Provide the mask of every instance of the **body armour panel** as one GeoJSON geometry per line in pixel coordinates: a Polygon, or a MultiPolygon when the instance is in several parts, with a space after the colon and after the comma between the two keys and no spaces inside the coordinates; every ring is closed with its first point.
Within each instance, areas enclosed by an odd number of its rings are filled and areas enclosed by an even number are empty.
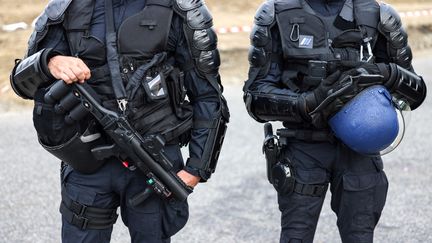
{"type": "Polygon", "coordinates": [[[53,0],[48,3],[45,9],[42,13],[37,19],[35,23],[35,27],[33,32],[30,37],[28,42],[28,46],[27,56],[31,55],[35,53],[37,49],[37,45],[45,36],[47,32],[50,25],[61,23],[63,20],[64,14],[66,10],[72,1],[73,0],[53,0]]]}
{"type": "Polygon", "coordinates": [[[268,72],[271,63],[272,43],[271,29],[275,22],[275,8],[273,0],[270,0],[263,3],[257,11],[254,18],[254,25],[251,32],[250,37],[250,41],[251,45],[249,49],[248,59],[250,66],[248,80],[242,90],[247,91],[253,80],[259,77],[265,76],[268,72]]]}
{"type": "MultiPolygon", "coordinates": [[[[121,23],[117,32],[117,46],[121,75],[129,101],[126,113],[129,120],[136,130],[142,134],[151,134],[158,133],[164,136],[167,142],[171,143],[176,141],[179,136],[186,133],[192,126],[192,107],[185,99],[181,91],[184,90],[183,76],[176,67],[169,65],[167,53],[167,45],[173,13],[172,1],[147,1],[145,7],[140,11],[128,17],[121,23]]],[[[107,62],[106,43],[90,34],[90,26],[94,9],[94,1],[90,0],[72,1],[65,15],[64,25],[72,54],[82,59],[91,68],[92,76],[87,83],[101,96],[102,104],[109,109],[117,110],[118,106],[114,92],[107,62]]],[[[179,142],[186,145],[188,137],[184,136],[179,142]]],[[[201,43],[200,48],[206,45],[201,43]]]]}
{"type": "Polygon", "coordinates": [[[268,66],[270,61],[271,47],[271,34],[270,29],[274,23],[275,19],[274,1],[266,1],[258,10],[254,18],[254,25],[250,37],[251,45],[252,45],[249,51],[249,62],[252,67],[261,67],[268,66]]]}
{"type": "MultiPolygon", "coordinates": [[[[213,27],[212,17],[206,6],[202,0],[175,0],[174,9],[185,21],[183,27],[188,44],[190,48],[191,54],[195,64],[188,64],[188,66],[196,66],[199,74],[204,77],[208,75],[214,76],[217,75],[220,64],[220,58],[219,53],[216,47],[217,43],[217,37],[213,27]]],[[[212,85],[219,89],[216,84],[212,85]]],[[[210,82],[214,83],[211,79],[210,82]]]]}
{"type": "Polygon", "coordinates": [[[119,28],[118,33],[118,50],[120,55],[125,55],[148,59],[156,54],[166,50],[173,12],[172,7],[163,7],[159,5],[151,5],[147,4],[144,9],[137,14],[126,19],[119,28]]]}
{"type": "Polygon", "coordinates": [[[303,121],[308,119],[305,114],[301,114],[299,111],[305,111],[304,102],[301,101],[301,96],[295,94],[291,95],[267,94],[260,92],[251,91],[246,93],[245,100],[245,104],[249,114],[254,119],[259,122],[276,121],[282,121],[292,123],[300,123],[303,121]]]}
{"type": "Polygon", "coordinates": [[[411,62],[412,60],[412,53],[411,49],[408,44],[408,37],[406,32],[402,26],[401,18],[395,9],[391,6],[382,2],[380,5],[380,21],[378,27],[379,32],[387,39],[387,52],[392,62],[397,64],[406,69],[412,70],[411,62]]]}

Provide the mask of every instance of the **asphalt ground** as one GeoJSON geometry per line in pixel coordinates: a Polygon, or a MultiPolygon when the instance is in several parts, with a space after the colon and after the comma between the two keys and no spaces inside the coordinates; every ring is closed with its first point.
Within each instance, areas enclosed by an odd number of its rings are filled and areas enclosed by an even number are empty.
{"type": "MultiPolygon", "coordinates": [[[[224,91],[231,110],[231,120],[217,170],[209,182],[199,185],[189,198],[190,208],[190,219],[185,228],[172,238],[173,242],[201,243],[278,242],[280,230],[280,214],[277,207],[276,193],[266,179],[264,158],[261,152],[261,145],[263,137],[262,125],[255,122],[247,114],[242,101],[241,85],[228,85],[224,91]]],[[[0,113],[0,243],[41,243],[60,242],[60,215],[58,211],[60,200],[59,173],[59,164],[56,158],[45,152],[37,142],[36,135],[32,125],[31,110],[23,107],[20,111],[0,113]]],[[[432,174],[431,166],[432,150],[432,99],[429,94],[423,106],[411,113],[411,121],[404,140],[395,151],[384,157],[385,170],[388,176],[390,186],[386,204],[375,234],[375,242],[403,243],[432,242],[432,174]]],[[[318,225],[315,242],[336,243],[340,241],[336,225],[336,217],[330,209],[328,200],[326,200],[318,225]]],[[[429,55],[415,59],[416,71],[424,76],[427,83],[431,87],[432,74],[429,55]]],[[[129,242],[128,232],[119,218],[114,228],[111,242],[129,242]]]]}

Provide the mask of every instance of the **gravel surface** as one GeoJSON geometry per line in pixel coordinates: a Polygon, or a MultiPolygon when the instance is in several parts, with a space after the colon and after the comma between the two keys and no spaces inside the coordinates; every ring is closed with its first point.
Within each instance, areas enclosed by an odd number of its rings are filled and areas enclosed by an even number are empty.
{"type": "MultiPolygon", "coordinates": [[[[241,85],[231,85],[226,88],[225,94],[231,110],[231,121],[216,173],[208,183],[200,185],[190,197],[190,219],[186,227],[173,238],[173,242],[199,243],[204,242],[238,243],[243,242],[278,242],[280,213],[277,208],[275,192],[266,179],[264,158],[261,153],[262,125],[255,122],[247,115],[241,97],[241,85]]],[[[25,109],[18,112],[0,113],[0,195],[0,243],[41,243],[60,242],[60,215],[57,209],[60,201],[58,169],[59,162],[39,146],[32,125],[31,110],[25,109]]],[[[432,200],[432,172],[430,168],[432,155],[432,129],[430,125],[432,114],[432,99],[430,95],[423,106],[411,114],[411,122],[404,141],[396,151],[384,157],[386,170],[390,183],[390,187],[386,205],[375,235],[376,242],[402,243],[432,242],[432,211],[430,207],[432,200]]],[[[328,200],[325,201],[314,242],[340,242],[336,225],[336,217],[330,209],[328,200]]],[[[112,242],[130,242],[127,230],[119,219],[113,233],[112,242]]],[[[427,57],[422,57],[415,62],[418,72],[428,79],[432,74],[427,57]]]]}

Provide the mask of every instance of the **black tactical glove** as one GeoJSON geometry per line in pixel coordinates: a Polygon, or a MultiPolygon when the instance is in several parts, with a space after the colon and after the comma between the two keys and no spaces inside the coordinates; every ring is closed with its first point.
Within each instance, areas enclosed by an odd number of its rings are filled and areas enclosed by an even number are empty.
{"type": "Polygon", "coordinates": [[[327,98],[329,94],[331,94],[333,89],[337,87],[337,82],[340,78],[342,72],[338,71],[336,71],[330,75],[326,78],[321,81],[318,87],[311,91],[306,93],[303,95],[305,107],[305,111],[308,113],[313,110],[327,98]]]}
{"type": "Polygon", "coordinates": [[[326,98],[311,112],[308,114],[311,116],[313,125],[318,128],[322,128],[326,126],[329,118],[336,113],[348,102],[364,89],[373,85],[382,84],[385,80],[378,65],[374,64],[363,63],[357,67],[352,68],[342,73],[329,91],[326,98]]]}

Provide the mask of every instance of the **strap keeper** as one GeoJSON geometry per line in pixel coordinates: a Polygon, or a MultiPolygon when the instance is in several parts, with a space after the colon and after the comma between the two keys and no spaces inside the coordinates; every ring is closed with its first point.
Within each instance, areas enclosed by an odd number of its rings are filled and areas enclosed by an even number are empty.
{"type": "Polygon", "coordinates": [[[89,220],[90,219],[77,215],[78,214],[73,214],[72,220],[71,224],[72,224],[78,227],[82,230],[86,230],[88,226],[89,220]]]}
{"type": "Polygon", "coordinates": [[[82,204],[77,203],[76,201],[72,201],[70,205],[70,208],[69,208],[72,212],[78,216],[83,216],[87,210],[87,206],[86,206],[82,204]]]}

